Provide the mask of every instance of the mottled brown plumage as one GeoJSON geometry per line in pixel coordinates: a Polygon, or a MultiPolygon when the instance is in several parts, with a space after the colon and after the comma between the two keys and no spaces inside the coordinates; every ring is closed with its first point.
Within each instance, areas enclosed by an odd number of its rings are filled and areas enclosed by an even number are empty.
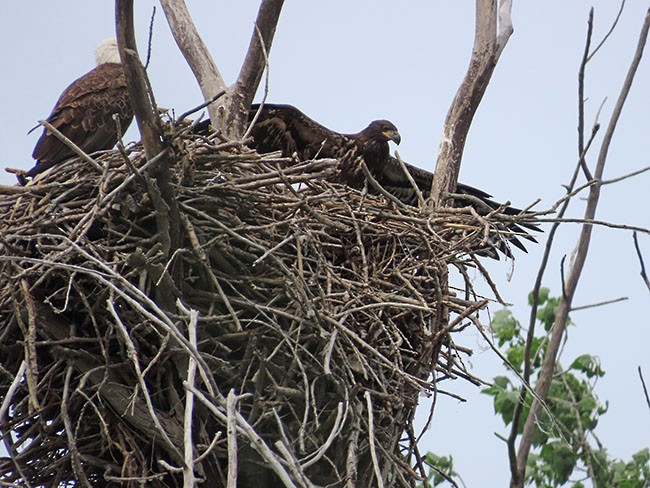
{"type": "MultiPolygon", "coordinates": [[[[373,173],[378,183],[386,190],[407,205],[418,206],[418,197],[411,183],[407,180],[399,161],[390,155],[381,171],[373,173]]],[[[520,209],[509,206],[505,206],[493,200],[491,195],[481,190],[458,182],[455,193],[461,195],[454,200],[454,206],[472,206],[479,215],[485,215],[497,209],[504,215],[513,216],[527,213],[520,209]]],[[[537,225],[525,223],[518,224],[514,223],[507,223],[504,228],[513,234],[509,236],[507,240],[516,247],[527,253],[525,246],[518,238],[519,236],[532,242],[537,242],[535,238],[528,233],[526,229],[537,231],[541,230],[537,225]]],[[[405,166],[425,200],[430,196],[433,179],[433,173],[404,162],[405,166]]],[[[502,241],[489,243],[511,258],[511,254],[502,241]]],[[[491,257],[498,259],[498,254],[486,252],[491,257]]]]}
{"type": "MultiPolygon", "coordinates": [[[[132,120],[133,114],[122,67],[119,63],[108,62],[101,64],[69,85],[61,95],[47,120],[51,124],[88,154],[98,151],[112,148],[117,143],[118,131],[112,114],[118,114],[122,131],[126,131],[132,120]]],[[[26,175],[33,176],[75,155],[73,151],[45,128],[36,145],[32,156],[36,160],[36,164],[26,175]]]]}
{"type": "MultiPolygon", "coordinates": [[[[333,131],[312,120],[295,107],[288,105],[264,104],[262,111],[257,104],[251,108],[251,121],[257,113],[257,119],[251,130],[256,149],[261,153],[279,151],[285,156],[297,155],[300,160],[309,160],[317,157],[338,159],[341,164],[339,175],[335,180],[356,188],[363,186],[365,179],[359,161],[364,160],[372,176],[383,188],[405,204],[413,206],[418,206],[417,194],[397,159],[390,155],[388,141],[400,142],[399,133],[393,124],[384,120],[372,122],[367,128],[356,134],[341,134],[333,131]]],[[[455,206],[471,205],[481,215],[485,215],[503,206],[491,199],[490,194],[459,182],[456,193],[469,196],[466,200],[460,198],[454,201],[455,206]]],[[[499,228],[511,233],[507,238],[508,242],[525,251],[525,247],[518,237],[537,242],[524,228],[539,231],[538,225],[530,224],[518,224],[506,222],[499,228]]],[[[407,169],[425,199],[429,196],[434,174],[421,168],[405,163],[407,169]]],[[[488,247],[479,253],[498,259],[497,250],[508,256],[512,256],[503,239],[498,237],[492,242],[488,242],[488,247]]],[[[519,209],[508,206],[500,210],[503,215],[514,216],[523,212],[519,209]]]]}
{"type": "MultiPolygon", "coordinates": [[[[255,147],[261,153],[281,150],[283,155],[288,157],[294,154],[301,160],[308,160],[317,158],[333,158],[339,160],[341,165],[336,181],[357,188],[363,186],[365,180],[360,163],[364,160],[371,172],[382,167],[390,157],[389,140],[399,144],[401,139],[396,126],[387,120],[377,120],[372,122],[363,130],[354,134],[344,134],[333,131],[316,122],[292,105],[265,104],[251,130],[255,147]]],[[[259,110],[259,105],[254,105],[251,110],[251,121],[259,110]]]]}

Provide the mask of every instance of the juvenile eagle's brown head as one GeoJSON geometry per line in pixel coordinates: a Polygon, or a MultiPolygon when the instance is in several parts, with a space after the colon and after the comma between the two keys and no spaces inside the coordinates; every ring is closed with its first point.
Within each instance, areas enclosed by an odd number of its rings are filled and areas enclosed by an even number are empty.
{"type": "Polygon", "coordinates": [[[367,128],[362,131],[368,139],[384,141],[392,141],[399,145],[401,141],[401,137],[398,130],[394,124],[387,120],[376,120],[371,122],[367,128]]]}

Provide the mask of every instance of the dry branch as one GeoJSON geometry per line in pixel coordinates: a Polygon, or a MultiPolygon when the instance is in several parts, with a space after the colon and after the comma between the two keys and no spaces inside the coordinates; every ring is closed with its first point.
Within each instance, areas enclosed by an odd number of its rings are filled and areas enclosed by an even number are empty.
{"type": "MultiPolygon", "coordinates": [[[[214,62],[208,49],[197,31],[184,0],[161,0],[161,4],[176,43],[191,69],[199,85],[205,101],[216,99],[218,94],[226,90],[227,86],[214,62]]],[[[212,103],[207,106],[210,116],[212,120],[219,120],[216,104],[212,103]]]]}
{"type": "Polygon", "coordinates": [[[208,108],[213,127],[219,129],[226,138],[233,140],[242,137],[248,125],[248,111],[267,65],[267,60],[284,0],[261,0],[247,52],[237,79],[232,85],[227,86],[220,74],[208,50],[195,27],[188,10],[183,0],[160,0],[175,40],[199,84],[208,108]],[[226,95],[217,103],[212,103],[223,91],[226,95]]]}
{"type": "Polygon", "coordinates": [[[648,290],[650,291],[650,279],[648,276],[643,256],[638,242],[637,231],[633,231],[633,237],[634,245],[636,254],[639,260],[640,266],[640,275],[644,282],[648,290]]]}
{"type": "Polygon", "coordinates": [[[268,57],[283,4],[284,0],[262,0],[260,6],[251,37],[248,50],[238,77],[229,94],[224,112],[219,120],[219,127],[225,130],[226,134],[231,137],[242,137],[249,123],[249,110],[265,69],[268,69],[268,57]]]}
{"type": "MultiPolygon", "coordinates": [[[[141,134],[145,155],[150,161],[162,155],[160,159],[152,169],[151,174],[152,178],[145,177],[147,191],[156,210],[155,214],[158,240],[163,254],[169,261],[181,244],[180,216],[176,196],[172,187],[170,163],[168,156],[166,155],[161,121],[158,115],[153,92],[145,70],[138,56],[133,15],[133,0],[116,0],[116,26],[118,45],[130,98],[135,116],[141,134]]],[[[167,310],[174,310],[176,298],[172,276],[165,271],[165,282],[156,288],[157,301],[167,310]]]]}
{"type": "Polygon", "coordinates": [[[136,40],[133,13],[133,0],[116,0],[116,34],[120,56],[124,70],[128,90],[131,103],[142,139],[143,145],[148,158],[152,158],[164,150],[162,143],[162,131],[160,125],[160,121],[156,112],[151,89],[146,73],[138,55],[136,40]]]}
{"type": "Polygon", "coordinates": [[[499,15],[500,25],[497,33],[497,0],[476,0],[476,24],[474,44],[472,54],[467,72],[455,96],[446,118],[439,150],[430,199],[432,205],[437,207],[443,204],[443,194],[455,191],[465,144],[471,123],[486,90],[499,57],[513,31],[510,14],[511,0],[502,0],[499,15]]]}

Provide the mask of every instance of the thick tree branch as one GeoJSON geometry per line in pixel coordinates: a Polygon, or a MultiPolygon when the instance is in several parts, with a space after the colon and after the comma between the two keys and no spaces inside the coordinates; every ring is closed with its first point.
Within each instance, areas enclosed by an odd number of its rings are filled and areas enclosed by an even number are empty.
{"type": "Polygon", "coordinates": [[[489,83],[490,79],[499,57],[513,29],[510,17],[511,0],[504,0],[501,5],[500,16],[502,21],[501,32],[497,33],[497,0],[476,0],[476,21],[475,38],[471,60],[465,77],[455,96],[446,118],[433,181],[430,201],[433,206],[443,205],[443,194],[455,191],[465,143],[471,123],[489,83]]]}
{"type": "Polygon", "coordinates": [[[284,0],[262,0],[250,41],[247,53],[236,82],[230,89],[218,125],[227,137],[235,139],[240,138],[244,133],[248,124],[248,112],[264,72],[267,66],[267,56],[271,48],[272,43],[284,0]]]}
{"type": "Polygon", "coordinates": [[[155,112],[146,72],[138,56],[133,19],[133,0],[116,0],[116,32],[120,56],[122,63],[132,106],[141,135],[147,159],[151,159],[164,149],[158,115],[155,112]]]}
{"type": "MultiPolygon", "coordinates": [[[[159,117],[155,109],[154,97],[146,73],[138,55],[133,17],[133,0],[116,0],[116,30],[118,46],[133,110],[140,131],[146,157],[149,161],[165,151],[159,117]]],[[[147,189],[156,210],[155,214],[159,240],[165,259],[169,259],[180,245],[181,240],[179,211],[175,193],[171,183],[171,177],[168,158],[163,156],[151,172],[154,180],[147,179],[147,189]]],[[[175,298],[172,288],[163,280],[156,290],[158,301],[166,310],[175,310],[175,298]]]]}
{"type": "Polygon", "coordinates": [[[218,94],[225,91],[227,95],[218,103],[209,103],[208,110],[213,126],[220,129],[225,137],[238,140],[244,134],[248,120],[248,111],[267,64],[266,59],[271,46],[284,0],[262,0],[252,34],[248,50],[237,80],[233,85],[227,86],[220,74],[207,48],[199,35],[183,0],[161,0],[162,6],[177,44],[197,79],[205,101],[209,102],[218,98],[218,94]]]}
{"type": "MultiPolygon", "coordinates": [[[[546,399],[554,372],[558,354],[566,328],[568,315],[581,273],[585,263],[591,237],[592,225],[584,225],[579,238],[576,254],[566,279],[565,293],[560,302],[555,321],[551,329],[551,333],[546,355],[543,362],[536,389],[537,394],[542,400],[546,399]]],[[[650,10],[649,8],[640,34],[636,52],[632,61],[605,134],[594,173],[594,177],[598,182],[590,187],[590,192],[585,213],[585,219],[594,219],[600,193],[600,184],[611,141],[642,56],[650,27],[650,10]]],[[[537,429],[538,417],[541,404],[536,398],[532,404],[522,435],[517,456],[517,462],[519,477],[516,484],[511,480],[511,487],[523,487],[523,476],[534,436],[537,429]]]]}
{"type": "MultiPolygon", "coordinates": [[[[174,38],[181,52],[188,63],[197,81],[206,102],[218,98],[217,94],[226,90],[227,86],[215,64],[208,49],[199,34],[193,22],[184,0],[161,0],[161,4],[174,38]]],[[[217,104],[213,103],[207,106],[212,121],[218,120],[217,104]]]]}

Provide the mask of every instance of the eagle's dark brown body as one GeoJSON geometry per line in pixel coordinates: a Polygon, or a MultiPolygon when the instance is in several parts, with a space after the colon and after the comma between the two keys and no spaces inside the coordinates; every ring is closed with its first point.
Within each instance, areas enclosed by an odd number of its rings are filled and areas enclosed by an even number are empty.
{"type": "Polygon", "coordinates": [[[357,188],[363,185],[365,181],[360,162],[365,161],[371,172],[379,169],[390,159],[389,140],[399,144],[401,140],[398,130],[389,120],[374,120],[364,130],[354,134],[344,134],[333,131],[321,125],[291,105],[266,104],[260,112],[259,105],[254,105],[251,110],[251,119],[257,114],[257,119],[251,131],[256,149],[262,153],[280,150],[285,157],[295,154],[303,161],[317,158],[334,158],[342,162],[337,181],[357,188]]]}
{"type": "MultiPolygon", "coordinates": [[[[260,112],[258,104],[253,106],[250,113],[251,120],[257,117],[251,131],[256,149],[261,153],[277,151],[288,157],[295,154],[301,160],[320,158],[334,158],[339,160],[341,165],[336,181],[359,189],[366,181],[361,169],[360,161],[364,161],[376,181],[387,191],[407,205],[418,206],[418,201],[416,192],[404,172],[398,160],[390,155],[388,140],[400,143],[400,136],[393,124],[384,120],[372,122],[367,128],[357,134],[342,134],[328,129],[307,116],[295,107],[289,105],[265,104],[260,112]]],[[[457,193],[470,196],[466,201],[455,201],[457,206],[472,205],[479,214],[484,215],[502,206],[493,200],[490,195],[478,189],[458,183],[457,193]],[[473,199],[478,199],[482,205],[477,205],[473,199]]],[[[522,226],[532,230],[540,231],[536,225],[505,223],[504,228],[512,234],[506,239],[521,250],[527,251],[518,237],[537,242],[522,226]]],[[[425,199],[429,196],[433,178],[433,173],[406,163],[406,167],[425,199]]],[[[511,257],[509,249],[502,239],[488,244],[491,248],[482,253],[498,259],[496,249],[511,257]]],[[[520,209],[508,206],[499,211],[506,215],[516,215],[522,213],[520,209]]]]}
{"type": "MultiPolygon", "coordinates": [[[[103,63],[75,81],[64,90],[47,120],[52,125],[88,154],[98,151],[112,148],[117,143],[118,133],[117,125],[113,119],[113,113],[118,115],[122,132],[127,129],[133,118],[133,114],[121,63],[103,63]]],[[[74,151],[58,139],[55,135],[45,128],[36,145],[32,156],[36,160],[36,164],[26,175],[33,176],[75,155],[74,151]]]]}

